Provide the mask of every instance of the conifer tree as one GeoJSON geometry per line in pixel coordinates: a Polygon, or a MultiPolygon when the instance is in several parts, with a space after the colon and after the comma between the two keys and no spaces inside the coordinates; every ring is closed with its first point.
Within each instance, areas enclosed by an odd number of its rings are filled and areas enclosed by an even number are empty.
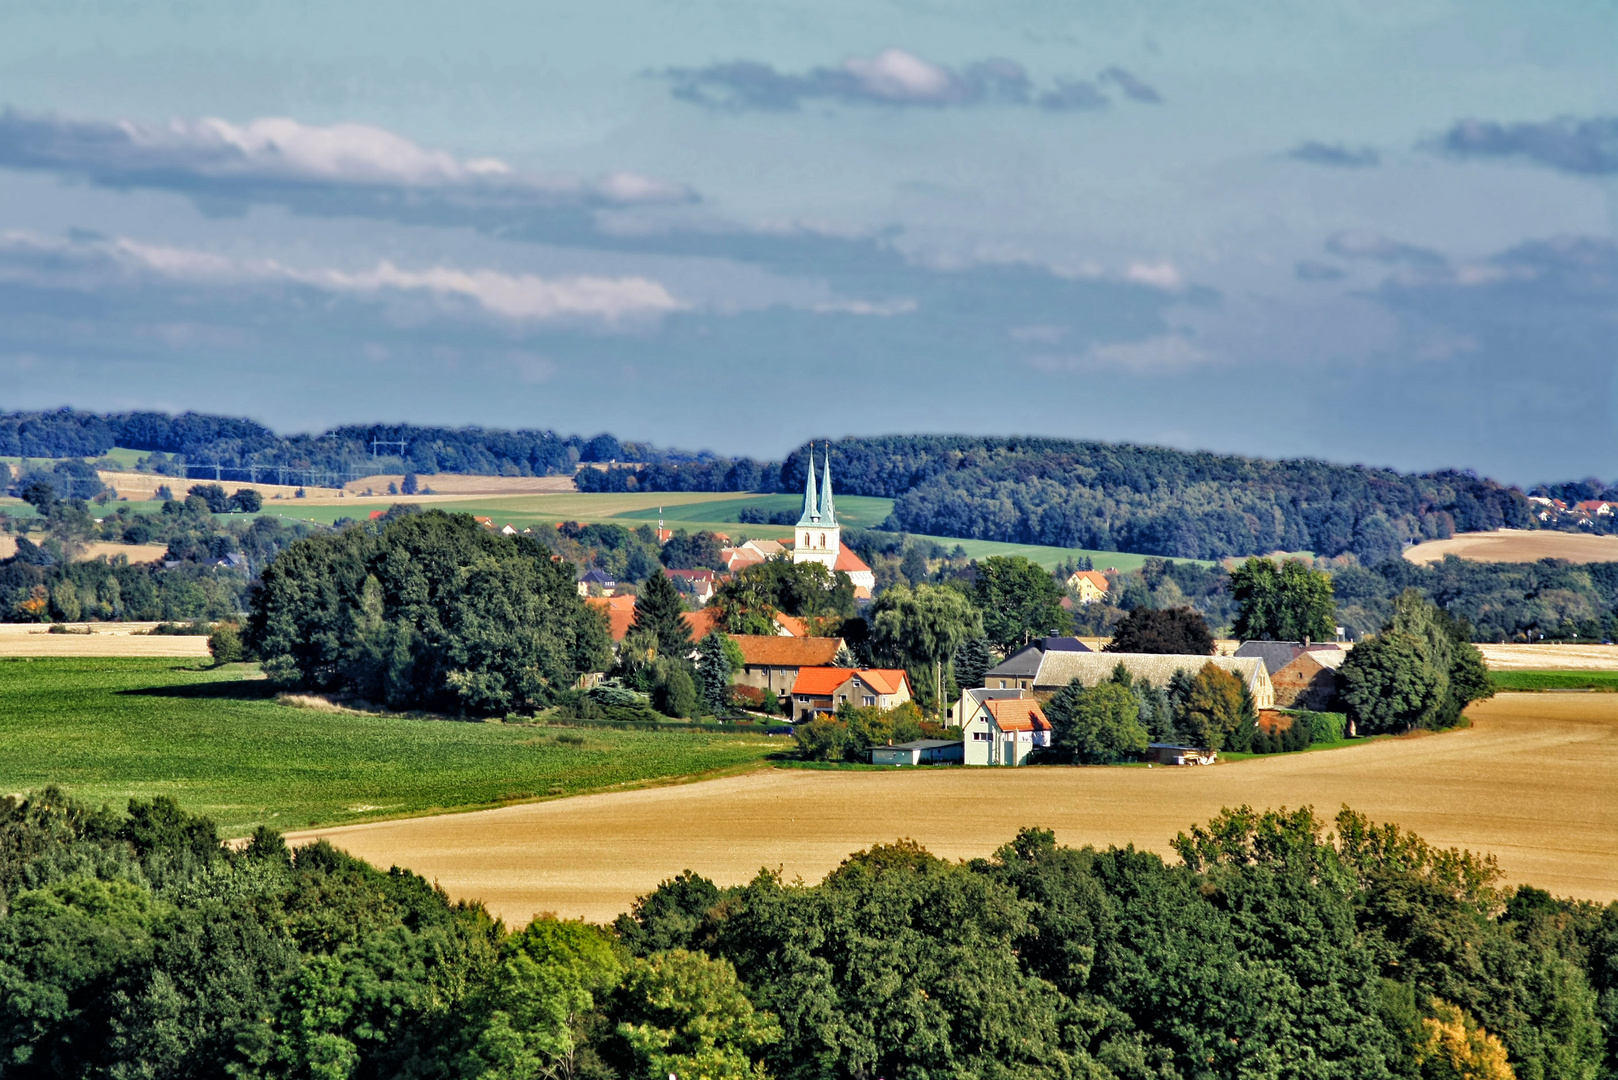
{"type": "Polygon", "coordinates": [[[673,581],[662,573],[653,573],[642,586],[636,600],[633,629],[648,631],[656,637],[658,654],[673,658],[684,658],[689,652],[692,645],[689,626],[683,617],[683,606],[673,581]]]}
{"type": "Polygon", "coordinates": [[[728,708],[731,676],[731,664],[722,635],[715,631],[704,637],[697,647],[697,688],[705,711],[712,714],[718,714],[728,708]]]}

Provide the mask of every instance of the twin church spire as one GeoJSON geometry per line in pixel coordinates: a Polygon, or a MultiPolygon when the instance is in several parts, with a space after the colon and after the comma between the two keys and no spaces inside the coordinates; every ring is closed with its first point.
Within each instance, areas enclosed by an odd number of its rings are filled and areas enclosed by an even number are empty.
{"type": "Polygon", "coordinates": [[[799,527],[812,526],[828,527],[836,525],[835,510],[830,471],[830,453],[827,447],[823,481],[817,495],[817,482],[813,443],[811,443],[802,515],[798,523],[799,527]]]}

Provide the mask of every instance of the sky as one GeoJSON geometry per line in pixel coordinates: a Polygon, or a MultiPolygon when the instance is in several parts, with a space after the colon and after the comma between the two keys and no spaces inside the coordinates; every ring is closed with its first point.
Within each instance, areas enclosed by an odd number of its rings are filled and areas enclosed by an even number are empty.
{"type": "Polygon", "coordinates": [[[1425,469],[1466,468],[1513,483],[1618,476],[1618,7],[1586,0],[1312,0],[1308,2],[825,0],[593,0],[589,4],[502,0],[216,0],[9,0],[0,14],[0,408],[193,409],[250,416],[288,433],[370,420],[537,428],[776,458],[806,439],[909,431],[1062,436],[1425,469]]]}

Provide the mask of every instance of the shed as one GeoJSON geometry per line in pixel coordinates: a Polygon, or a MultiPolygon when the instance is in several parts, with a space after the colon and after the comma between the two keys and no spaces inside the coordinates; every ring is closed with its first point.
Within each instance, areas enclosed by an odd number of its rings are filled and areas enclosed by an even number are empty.
{"type": "Polygon", "coordinates": [[[1171,765],[1211,765],[1217,762],[1217,751],[1204,748],[1162,743],[1152,743],[1148,745],[1147,760],[1158,764],[1171,765]]]}
{"type": "Polygon", "coordinates": [[[870,752],[872,765],[912,765],[946,763],[959,763],[963,761],[963,743],[959,740],[921,739],[901,744],[873,747],[870,752]]]}

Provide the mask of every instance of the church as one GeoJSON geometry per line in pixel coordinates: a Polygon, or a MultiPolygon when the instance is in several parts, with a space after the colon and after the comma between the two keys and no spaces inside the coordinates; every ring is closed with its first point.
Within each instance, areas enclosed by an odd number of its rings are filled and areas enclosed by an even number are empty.
{"type": "Polygon", "coordinates": [[[874,572],[852,551],[840,545],[840,528],[836,519],[831,475],[830,452],[828,447],[824,473],[818,487],[813,448],[811,443],[802,514],[796,528],[792,553],[793,563],[820,562],[832,571],[846,573],[854,586],[856,599],[867,600],[872,597],[875,586],[874,572]]]}

